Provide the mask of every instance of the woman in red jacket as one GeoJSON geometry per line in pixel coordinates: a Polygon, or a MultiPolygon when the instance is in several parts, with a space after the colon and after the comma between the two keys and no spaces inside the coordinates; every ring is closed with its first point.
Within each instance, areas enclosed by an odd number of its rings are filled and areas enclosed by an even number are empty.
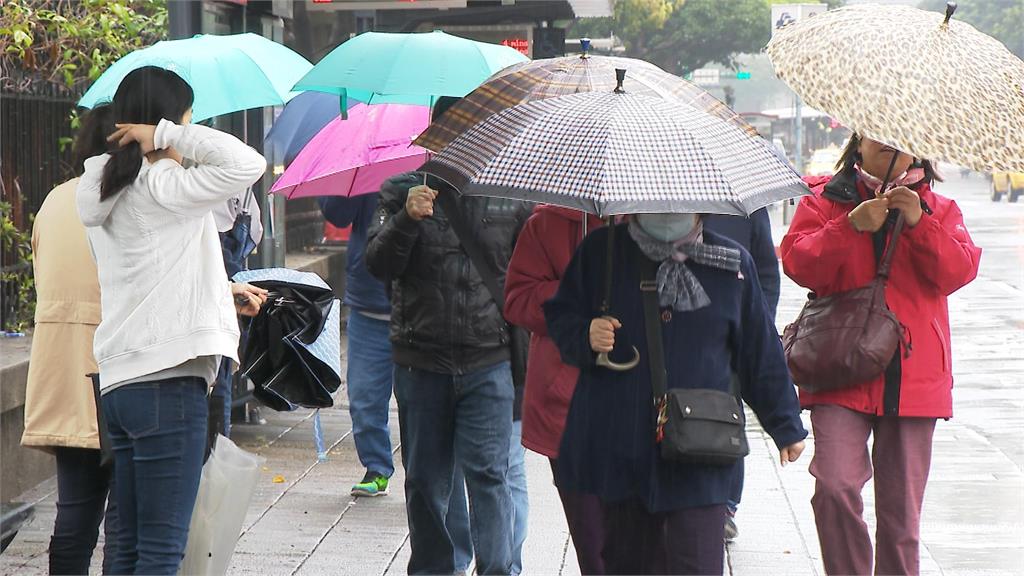
{"type": "MultiPolygon", "coordinates": [[[[578,377],[578,369],[562,363],[558,349],[548,336],[545,318],[541,305],[556,294],[564,271],[585,234],[582,211],[553,206],[539,206],[526,223],[517,240],[515,250],[507,270],[505,316],[513,324],[524,327],[532,333],[522,412],[522,443],[527,448],[548,457],[554,469],[569,407],[578,377]]],[[[573,540],[582,574],[604,574],[601,556],[603,545],[601,510],[597,497],[558,489],[573,540]]],[[[602,226],[602,221],[594,216],[588,216],[587,231],[602,226]]]]}
{"type": "Polygon", "coordinates": [[[816,452],[809,468],[817,483],[812,501],[827,574],[870,574],[873,566],[876,574],[917,574],[919,570],[919,522],[931,457],[932,437],[936,420],[952,417],[950,337],[947,296],[976,278],[981,250],[973,244],[956,203],[932,191],[931,183],[938,179],[931,164],[874,141],[854,135],[845,149],[836,176],[809,180],[814,195],[804,198],[780,247],[785,274],[820,297],[864,286],[871,282],[897,213],[902,211],[907,224],[898,242],[886,294],[887,305],[907,329],[911,350],[898,350],[883,376],[833,392],[813,394],[801,392],[801,406],[810,409],[816,452]],[[875,554],[863,516],[862,488],[874,474],[877,526],[875,554]],[[883,193],[878,189],[895,154],[893,188],[883,193]],[[868,439],[873,433],[873,445],[869,456],[868,439]]]}

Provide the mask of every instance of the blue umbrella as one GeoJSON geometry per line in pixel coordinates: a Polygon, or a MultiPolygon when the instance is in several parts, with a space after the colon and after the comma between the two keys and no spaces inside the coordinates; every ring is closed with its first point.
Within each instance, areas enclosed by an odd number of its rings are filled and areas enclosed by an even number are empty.
{"type": "MultiPolygon", "coordinates": [[[[284,150],[284,165],[289,165],[312,138],[332,120],[340,114],[339,98],[335,95],[313,91],[308,91],[295,96],[284,108],[265,137],[265,143],[273,146],[275,150],[284,150]]],[[[353,100],[348,100],[348,107],[359,103],[353,100]]]]}

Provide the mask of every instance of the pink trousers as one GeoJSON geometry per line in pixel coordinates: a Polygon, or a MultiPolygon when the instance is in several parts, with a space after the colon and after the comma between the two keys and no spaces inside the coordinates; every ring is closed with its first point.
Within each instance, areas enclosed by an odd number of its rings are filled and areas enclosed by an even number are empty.
{"type": "Polygon", "coordinates": [[[817,479],[812,502],[826,573],[832,575],[871,575],[873,558],[875,575],[915,575],[919,573],[919,533],[922,504],[930,466],[935,418],[911,418],[869,415],[833,405],[820,405],[812,408],[811,416],[814,438],[814,454],[809,471],[817,479]],[[877,525],[874,555],[867,525],[863,518],[862,489],[873,474],[877,525]],[[868,440],[872,432],[874,436],[869,455],[868,440]]]}

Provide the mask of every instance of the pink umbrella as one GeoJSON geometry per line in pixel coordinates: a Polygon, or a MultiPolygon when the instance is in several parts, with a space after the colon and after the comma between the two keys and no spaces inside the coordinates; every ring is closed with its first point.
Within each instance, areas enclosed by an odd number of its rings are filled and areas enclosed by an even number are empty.
{"type": "Polygon", "coordinates": [[[312,138],[273,186],[271,193],[285,195],[289,198],[317,196],[352,196],[375,192],[387,178],[406,171],[415,170],[427,160],[427,150],[410,144],[429,124],[430,110],[424,106],[391,104],[367,105],[353,106],[348,112],[348,119],[335,118],[312,138]]]}

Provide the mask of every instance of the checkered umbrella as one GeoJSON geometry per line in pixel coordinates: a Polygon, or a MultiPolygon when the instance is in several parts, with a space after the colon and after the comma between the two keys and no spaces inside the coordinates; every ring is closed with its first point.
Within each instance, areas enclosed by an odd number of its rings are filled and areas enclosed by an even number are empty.
{"type": "Polygon", "coordinates": [[[604,217],[617,214],[668,212],[713,213],[747,215],[771,203],[808,193],[806,186],[785,160],[779,157],[769,143],[708,111],[650,96],[613,92],[589,92],[533,101],[503,110],[467,131],[421,168],[447,181],[465,194],[523,199],[583,210],[604,217]]]}
{"type": "Polygon", "coordinates": [[[756,134],[755,130],[726,105],[699,87],[665,71],[651,63],[629,58],[594,56],[585,54],[549,59],[535,60],[514,65],[498,72],[488,80],[450,108],[438,121],[434,123],[413,143],[434,152],[438,152],[453,141],[463,132],[489,117],[508,108],[525,102],[584,92],[610,92],[616,88],[615,69],[624,69],[628,71],[623,87],[629,94],[644,95],[685,103],[737,124],[750,133],[756,134]]]}

